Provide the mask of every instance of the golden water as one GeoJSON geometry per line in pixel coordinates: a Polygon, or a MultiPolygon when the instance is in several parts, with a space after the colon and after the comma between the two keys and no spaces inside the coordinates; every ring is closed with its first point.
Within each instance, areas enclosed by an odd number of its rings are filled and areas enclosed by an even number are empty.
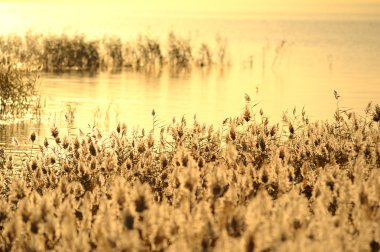
{"type": "Polygon", "coordinates": [[[16,136],[20,142],[26,142],[31,131],[35,131],[40,135],[40,139],[49,134],[49,128],[54,123],[61,127],[63,134],[76,133],[79,128],[86,130],[95,125],[106,131],[113,129],[117,121],[126,122],[129,128],[152,128],[151,110],[155,110],[162,125],[167,125],[174,117],[185,115],[191,123],[194,113],[200,122],[219,126],[226,117],[239,115],[244,107],[244,93],[248,94],[269,117],[272,122],[280,121],[282,112],[297,106],[300,110],[304,106],[311,119],[331,119],[336,106],[332,90],[337,90],[341,96],[341,106],[351,108],[355,111],[362,111],[369,101],[380,103],[380,18],[372,13],[354,13],[342,15],[326,14],[268,15],[262,14],[204,15],[154,14],[119,12],[115,14],[101,9],[80,9],[67,5],[58,9],[56,5],[4,5],[0,6],[0,34],[17,33],[22,34],[29,29],[45,33],[84,33],[89,37],[101,37],[105,35],[116,35],[126,40],[135,38],[141,33],[157,37],[164,45],[169,31],[190,37],[195,46],[204,40],[214,47],[217,34],[227,39],[232,63],[228,68],[194,69],[184,75],[174,76],[167,70],[151,75],[126,71],[116,74],[102,71],[94,76],[83,74],[43,75],[40,90],[45,106],[41,122],[24,121],[0,126],[0,145],[11,148],[11,137],[16,136]],[[70,115],[70,111],[75,111],[73,121],[67,123],[65,115],[70,115]],[[277,57],[276,50],[283,40],[285,44],[277,57]]]}

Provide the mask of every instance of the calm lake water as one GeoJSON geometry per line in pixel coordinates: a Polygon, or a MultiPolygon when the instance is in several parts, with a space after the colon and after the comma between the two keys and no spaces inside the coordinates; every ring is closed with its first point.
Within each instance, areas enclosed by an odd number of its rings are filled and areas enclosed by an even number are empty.
{"type": "Polygon", "coordinates": [[[189,72],[175,77],[164,68],[162,72],[149,75],[126,71],[119,73],[100,72],[92,76],[85,74],[42,75],[41,92],[45,107],[41,122],[27,120],[0,125],[0,145],[9,150],[13,149],[11,139],[14,135],[21,143],[26,142],[30,133],[36,131],[41,142],[54,122],[62,129],[62,134],[76,134],[79,127],[85,131],[95,125],[106,131],[113,129],[117,121],[126,122],[129,128],[152,129],[151,112],[154,108],[163,125],[168,124],[174,116],[179,118],[185,115],[190,124],[195,113],[200,122],[219,126],[226,117],[241,115],[245,104],[244,93],[248,94],[269,117],[272,122],[279,122],[283,111],[290,110],[295,106],[300,110],[304,107],[311,119],[331,119],[336,107],[333,90],[337,90],[341,96],[341,106],[361,112],[370,101],[380,103],[380,15],[368,13],[354,13],[342,15],[297,14],[277,15],[254,14],[230,15],[154,15],[120,12],[115,14],[99,9],[90,9],[85,12],[66,6],[58,11],[55,5],[0,5],[0,34],[16,33],[22,34],[29,29],[46,33],[84,33],[89,37],[101,37],[105,35],[116,35],[126,40],[136,38],[140,34],[148,34],[159,39],[164,44],[170,31],[183,36],[189,36],[194,44],[206,42],[213,46],[217,35],[227,39],[232,65],[225,68],[198,69],[194,68],[189,72]],[[64,120],[71,112],[76,117],[70,122],[64,120]],[[283,47],[276,57],[276,50],[282,43],[283,47]]]}

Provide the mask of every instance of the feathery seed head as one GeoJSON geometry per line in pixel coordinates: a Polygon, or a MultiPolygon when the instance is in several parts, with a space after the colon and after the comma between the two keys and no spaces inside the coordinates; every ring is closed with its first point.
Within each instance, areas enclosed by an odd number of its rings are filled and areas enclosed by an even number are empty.
{"type": "Polygon", "coordinates": [[[36,133],[34,132],[32,132],[30,136],[30,141],[31,139],[32,143],[34,143],[36,139],[36,133]]]}
{"type": "Polygon", "coordinates": [[[51,133],[53,137],[53,138],[57,138],[59,134],[59,131],[57,127],[55,126],[54,125],[51,129],[51,133]]]}
{"type": "Polygon", "coordinates": [[[89,148],[89,151],[92,156],[96,156],[97,154],[97,152],[93,142],[91,141],[89,148]]]}

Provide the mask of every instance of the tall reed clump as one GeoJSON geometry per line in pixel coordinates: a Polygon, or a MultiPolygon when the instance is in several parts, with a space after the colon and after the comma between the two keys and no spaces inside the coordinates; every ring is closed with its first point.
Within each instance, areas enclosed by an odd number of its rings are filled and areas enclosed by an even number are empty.
{"type": "Polygon", "coordinates": [[[100,54],[101,60],[101,67],[104,69],[110,68],[114,69],[118,69],[122,68],[124,64],[123,51],[123,45],[121,39],[117,37],[104,37],[101,44],[102,48],[99,50],[103,53],[100,54]]]}
{"type": "Polygon", "coordinates": [[[100,66],[100,58],[98,46],[98,41],[87,41],[84,35],[77,35],[73,37],[69,37],[65,35],[58,36],[51,36],[43,38],[43,47],[42,62],[45,70],[59,72],[70,70],[91,71],[96,71],[100,66]]]}
{"type": "Polygon", "coordinates": [[[140,35],[135,42],[129,42],[125,44],[124,49],[124,56],[125,62],[124,66],[139,71],[141,70],[152,71],[156,69],[161,69],[164,63],[164,56],[162,50],[161,45],[158,40],[147,36],[140,35]]]}
{"type": "Polygon", "coordinates": [[[35,114],[39,112],[40,104],[38,93],[38,81],[39,77],[36,69],[25,67],[21,64],[6,64],[0,63],[0,118],[5,119],[19,117],[29,113],[35,114]]]}
{"type": "Polygon", "coordinates": [[[173,33],[170,33],[168,37],[168,61],[170,66],[173,67],[187,68],[189,66],[193,59],[191,46],[189,41],[190,40],[181,38],[173,33]]]}
{"type": "Polygon", "coordinates": [[[37,67],[41,64],[43,47],[42,42],[42,34],[36,34],[30,31],[25,33],[25,36],[13,35],[4,36],[0,36],[0,62],[4,64],[17,64],[19,63],[37,67]]]}
{"type": "MultiPolygon", "coordinates": [[[[166,127],[145,131],[130,130],[126,124],[119,124],[108,137],[96,129],[74,137],[63,136],[56,126],[51,127],[51,136],[41,140],[40,153],[24,162],[20,173],[8,177],[6,172],[12,169],[12,158],[6,157],[0,160],[7,168],[2,170],[0,189],[0,249],[6,251],[30,250],[79,251],[253,251],[378,251],[380,246],[380,207],[380,133],[378,125],[378,106],[369,106],[364,116],[341,112],[339,121],[309,122],[305,111],[285,115],[283,124],[270,124],[268,117],[246,95],[246,107],[240,116],[225,119],[222,129],[217,130],[196,121],[190,126],[185,118],[174,120],[166,127]],[[159,137],[152,136],[159,129],[159,137]]],[[[153,112],[153,123],[157,115],[153,112]]]]}

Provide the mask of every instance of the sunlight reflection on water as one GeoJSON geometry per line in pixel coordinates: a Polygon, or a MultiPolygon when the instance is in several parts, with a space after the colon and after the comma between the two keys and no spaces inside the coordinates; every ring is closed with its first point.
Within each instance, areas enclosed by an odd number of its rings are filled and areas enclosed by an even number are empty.
{"type": "Polygon", "coordinates": [[[371,16],[357,20],[353,18],[336,19],[332,16],[323,20],[252,17],[236,18],[210,17],[187,17],[180,20],[172,17],[111,15],[104,12],[104,19],[96,19],[94,13],[84,13],[79,23],[75,15],[62,15],[70,9],[63,10],[59,13],[46,11],[45,16],[23,8],[3,11],[0,19],[14,20],[7,26],[2,26],[1,33],[14,32],[22,33],[30,28],[42,32],[85,32],[88,36],[100,37],[106,34],[115,34],[125,39],[134,38],[141,32],[157,37],[165,44],[168,32],[172,31],[189,36],[196,42],[203,41],[214,43],[216,35],[220,34],[227,38],[232,59],[232,67],[223,69],[201,69],[193,68],[190,73],[180,76],[173,76],[165,69],[160,73],[152,75],[127,71],[117,74],[102,72],[92,76],[84,74],[43,75],[41,88],[42,100],[46,102],[43,118],[40,123],[25,122],[0,126],[0,144],[10,148],[10,138],[15,136],[26,141],[31,131],[35,130],[41,137],[49,134],[49,129],[54,122],[67,134],[76,134],[78,128],[89,129],[95,124],[106,131],[112,130],[117,121],[126,122],[131,129],[139,127],[148,129],[152,127],[151,111],[154,108],[163,124],[168,124],[174,115],[178,118],[185,115],[190,122],[195,113],[200,122],[219,126],[226,117],[240,115],[244,106],[244,93],[249,94],[254,101],[260,103],[258,107],[262,107],[273,123],[281,120],[282,112],[297,106],[300,111],[303,106],[312,119],[331,119],[336,105],[332,92],[336,89],[342,96],[341,106],[351,108],[361,112],[369,101],[380,102],[378,68],[380,61],[380,21],[371,16]],[[69,125],[64,117],[71,111],[76,117],[69,125]],[[284,42],[280,55],[276,55],[276,49],[284,42]],[[48,19],[57,14],[60,18],[48,19]]]}

